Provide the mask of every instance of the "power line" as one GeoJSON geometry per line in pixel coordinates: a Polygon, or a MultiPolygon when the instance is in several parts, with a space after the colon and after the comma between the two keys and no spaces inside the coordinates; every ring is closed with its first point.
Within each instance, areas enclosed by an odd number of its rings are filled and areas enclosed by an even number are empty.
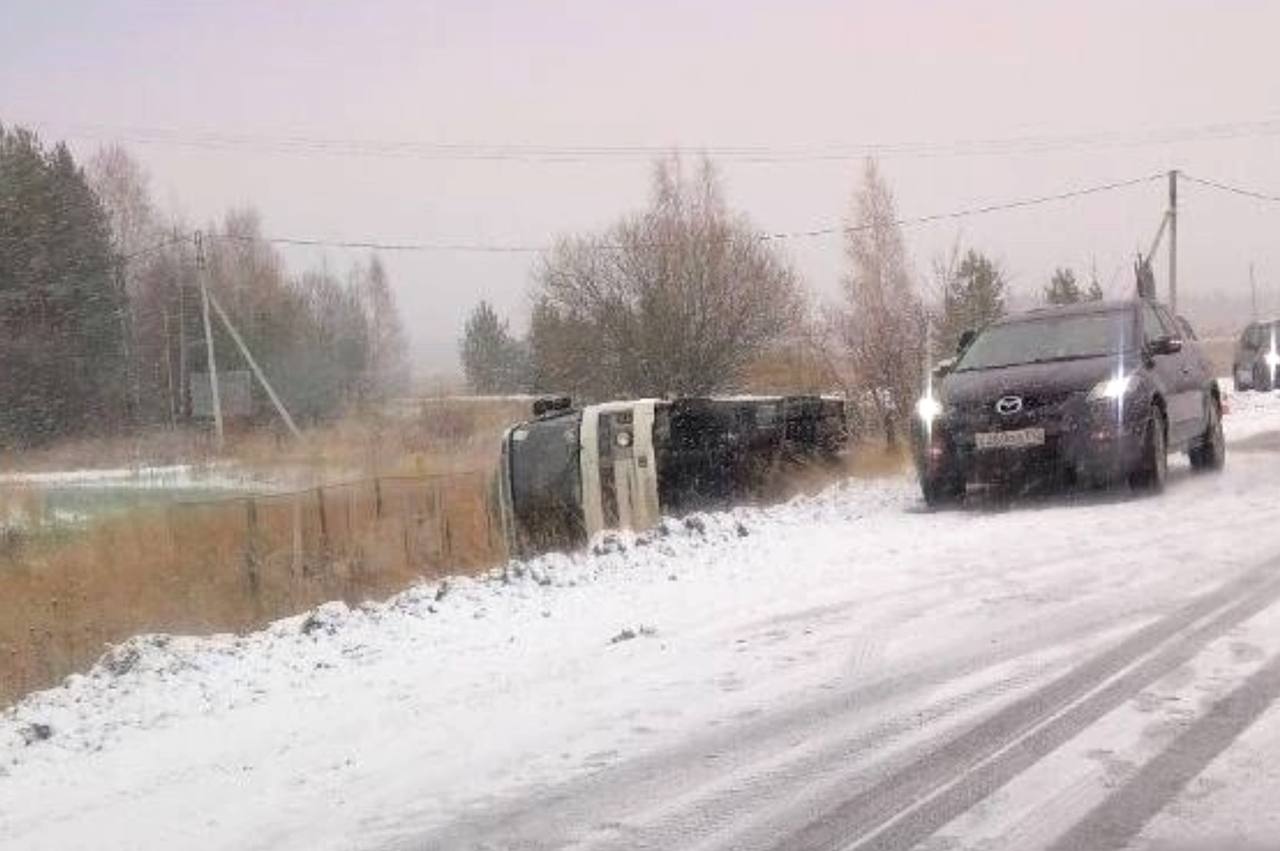
{"type": "Polygon", "coordinates": [[[742,163],[839,162],[871,156],[890,157],[987,156],[1054,152],[1096,148],[1142,146],[1280,135],[1280,117],[1253,121],[1223,122],[1141,131],[1102,131],[1090,133],[1026,135],[936,142],[930,141],[785,146],[750,144],[721,145],[637,144],[566,144],[447,142],[419,140],[327,138],[293,135],[275,136],[147,127],[111,127],[106,125],[43,123],[64,129],[70,138],[218,150],[247,150],[267,153],[442,160],[548,163],[641,162],[679,150],[699,152],[715,159],[742,163]]]}
{"type": "Polygon", "coordinates": [[[1228,184],[1213,180],[1198,177],[1179,171],[1180,176],[1191,182],[1229,193],[1264,201],[1275,202],[1280,202],[1280,196],[1273,195],[1228,184]]]}
{"type": "MultiPolygon", "coordinates": [[[[1076,198],[1129,187],[1163,179],[1165,174],[1155,174],[1147,176],[1087,187],[1055,194],[1022,199],[947,212],[900,219],[895,220],[893,224],[900,226],[911,226],[1017,209],[1076,198]]],[[[870,229],[874,225],[831,227],[807,231],[766,235],[765,239],[819,236],[839,233],[848,234],[870,229]]]]}
{"type": "Polygon", "coordinates": [[[257,237],[234,234],[209,234],[210,238],[227,241],[248,242],[264,242],[290,246],[325,247],[396,252],[450,252],[473,253],[540,253],[548,250],[541,246],[512,244],[401,242],[382,242],[374,240],[333,240],[318,238],[272,237],[257,237]]]}
{"type": "Polygon", "coordinates": [[[126,263],[138,258],[190,240],[190,236],[186,234],[176,234],[155,244],[121,255],[119,259],[126,263]]]}
{"type": "MultiPolygon", "coordinates": [[[[552,250],[548,245],[485,243],[386,242],[369,239],[359,240],[329,239],[310,237],[259,237],[230,234],[209,234],[209,238],[227,241],[266,243],[291,246],[320,247],[397,252],[443,252],[509,254],[539,254],[552,250]]],[[[1164,172],[1151,175],[1085,187],[1058,193],[995,203],[945,212],[897,219],[892,224],[905,227],[1007,211],[1063,201],[1131,187],[1165,179],[1164,172]]],[[[808,230],[758,233],[755,238],[760,241],[779,241],[814,238],[840,234],[845,235],[869,230],[877,225],[863,224],[822,227],[808,230]]],[[[622,245],[600,243],[592,246],[600,250],[620,250],[622,245]]]]}

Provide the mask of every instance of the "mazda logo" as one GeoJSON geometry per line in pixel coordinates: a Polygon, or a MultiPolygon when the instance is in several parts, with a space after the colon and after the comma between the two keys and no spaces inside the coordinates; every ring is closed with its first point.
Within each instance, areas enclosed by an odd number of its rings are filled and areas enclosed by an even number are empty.
{"type": "Polygon", "coordinates": [[[1020,412],[1023,407],[1023,401],[1021,397],[1009,395],[1001,398],[996,402],[995,407],[996,411],[1003,415],[1011,415],[1020,412]]]}

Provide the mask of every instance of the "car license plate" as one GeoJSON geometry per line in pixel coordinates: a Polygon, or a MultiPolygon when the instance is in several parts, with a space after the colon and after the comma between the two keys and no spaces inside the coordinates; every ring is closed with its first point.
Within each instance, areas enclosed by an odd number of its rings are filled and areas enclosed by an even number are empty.
{"type": "Polygon", "coordinates": [[[1020,448],[1044,445],[1045,439],[1045,433],[1043,428],[1030,428],[1026,429],[999,432],[977,433],[975,436],[977,449],[1020,448]]]}

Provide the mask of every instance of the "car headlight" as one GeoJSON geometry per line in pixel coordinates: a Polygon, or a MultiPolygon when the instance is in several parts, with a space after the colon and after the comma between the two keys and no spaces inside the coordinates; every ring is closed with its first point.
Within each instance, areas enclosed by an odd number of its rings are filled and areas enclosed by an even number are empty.
{"type": "Polygon", "coordinates": [[[1133,385],[1133,375],[1124,375],[1110,378],[1100,382],[1092,389],[1089,395],[1089,400],[1118,400],[1123,398],[1133,385]]]}
{"type": "Polygon", "coordinates": [[[921,420],[929,424],[942,415],[944,409],[942,403],[929,394],[917,400],[916,411],[921,420]]]}

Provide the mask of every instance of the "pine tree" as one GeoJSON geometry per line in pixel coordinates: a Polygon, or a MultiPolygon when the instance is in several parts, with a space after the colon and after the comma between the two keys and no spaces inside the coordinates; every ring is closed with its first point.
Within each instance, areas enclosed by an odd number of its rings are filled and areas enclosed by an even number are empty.
{"type": "Polygon", "coordinates": [[[935,322],[935,350],[946,357],[954,352],[962,333],[970,329],[975,330],[1004,315],[1006,282],[1002,271],[997,264],[981,253],[970,249],[955,268],[945,274],[942,313],[935,322]]]}
{"type": "Polygon", "coordinates": [[[510,334],[507,323],[499,318],[497,313],[487,301],[482,300],[472,312],[466,323],[460,345],[460,353],[469,388],[476,393],[509,393],[527,389],[526,367],[527,357],[523,345],[510,334]]]}
{"type": "Polygon", "coordinates": [[[1084,296],[1076,280],[1075,274],[1070,268],[1057,268],[1052,276],[1050,283],[1044,291],[1045,300],[1052,305],[1063,305],[1074,304],[1082,301],[1084,296]]]}
{"type": "Polygon", "coordinates": [[[43,443],[67,434],[107,431],[121,425],[127,394],[123,338],[124,297],[112,251],[107,217],[65,144],[47,152],[33,133],[0,127],[0,365],[0,445],[17,446],[43,443]]]}

